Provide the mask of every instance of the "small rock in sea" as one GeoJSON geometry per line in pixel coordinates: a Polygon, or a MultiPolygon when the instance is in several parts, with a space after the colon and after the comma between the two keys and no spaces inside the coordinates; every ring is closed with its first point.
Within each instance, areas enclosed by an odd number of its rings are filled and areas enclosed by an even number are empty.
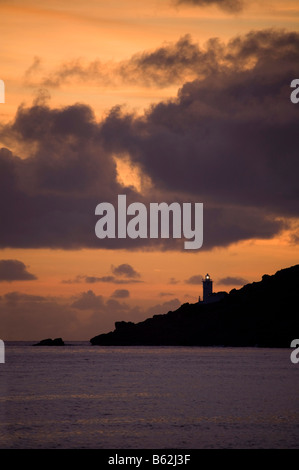
{"type": "Polygon", "coordinates": [[[62,338],[55,338],[54,340],[50,338],[42,340],[38,343],[34,344],[34,346],[64,346],[65,344],[62,338]]]}

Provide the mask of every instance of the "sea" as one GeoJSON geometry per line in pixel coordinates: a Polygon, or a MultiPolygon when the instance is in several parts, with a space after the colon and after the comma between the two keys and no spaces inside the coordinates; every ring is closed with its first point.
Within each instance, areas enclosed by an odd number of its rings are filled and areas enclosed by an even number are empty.
{"type": "Polygon", "coordinates": [[[238,348],[220,347],[141,347],[91,346],[89,342],[70,342],[60,347],[34,347],[32,342],[5,342],[5,363],[0,365],[0,449],[9,449],[299,449],[299,363],[295,364],[290,360],[291,349],[238,348]]]}

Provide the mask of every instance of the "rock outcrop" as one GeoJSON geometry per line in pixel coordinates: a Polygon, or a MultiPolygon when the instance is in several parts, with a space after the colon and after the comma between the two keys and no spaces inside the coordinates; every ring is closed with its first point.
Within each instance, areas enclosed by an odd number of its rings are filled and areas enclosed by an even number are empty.
{"type": "Polygon", "coordinates": [[[64,346],[65,344],[62,338],[56,338],[54,339],[49,338],[42,340],[38,343],[34,344],[34,346],[64,346]]]}

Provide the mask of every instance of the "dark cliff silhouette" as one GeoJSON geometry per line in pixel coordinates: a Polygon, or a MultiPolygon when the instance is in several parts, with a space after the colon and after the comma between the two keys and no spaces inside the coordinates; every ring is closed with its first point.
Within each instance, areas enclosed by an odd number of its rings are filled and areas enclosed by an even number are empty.
{"type": "Polygon", "coordinates": [[[93,345],[145,345],[236,346],[281,347],[290,347],[291,341],[299,336],[299,320],[298,307],[299,285],[299,264],[276,272],[274,275],[264,275],[261,281],[248,284],[238,290],[234,289],[221,300],[210,304],[193,304],[185,303],[175,311],[162,315],[155,315],[151,318],[136,324],[129,322],[115,322],[115,331],[93,337],[90,341],[93,345]]]}

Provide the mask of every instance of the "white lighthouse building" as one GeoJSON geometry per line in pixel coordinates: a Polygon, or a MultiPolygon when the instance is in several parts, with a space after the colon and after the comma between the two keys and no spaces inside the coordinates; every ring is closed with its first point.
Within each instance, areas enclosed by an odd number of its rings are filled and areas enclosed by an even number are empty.
{"type": "Polygon", "coordinates": [[[208,273],[207,273],[202,281],[203,287],[203,301],[201,301],[199,296],[199,303],[209,303],[216,302],[224,298],[227,294],[228,293],[224,292],[213,293],[213,281],[208,273]]]}
{"type": "Polygon", "coordinates": [[[206,302],[208,301],[209,296],[211,296],[213,292],[213,282],[208,273],[202,281],[203,285],[203,301],[206,302]]]}

